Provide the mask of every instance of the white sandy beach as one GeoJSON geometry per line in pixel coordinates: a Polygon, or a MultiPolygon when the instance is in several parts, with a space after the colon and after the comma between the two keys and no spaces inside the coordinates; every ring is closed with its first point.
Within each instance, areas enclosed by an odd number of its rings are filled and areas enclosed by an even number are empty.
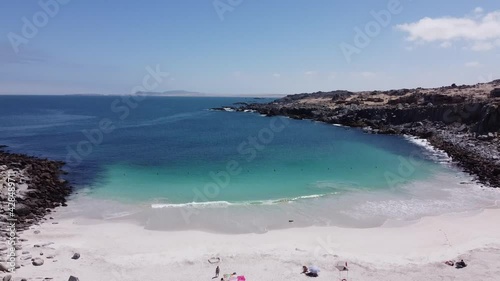
{"type": "Polygon", "coordinates": [[[48,220],[42,225],[33,227],[20,236],[25,239],[22,250],[31,252],[22,256],[19,261],[23,266],[13,275],[14,279],[42,280],[47,277],[53,280],[67,280],[71,274],[82,280],[212,280],[216,266],[207,262],[210,257],[220,257],[221,274],[235,272],[246,276],[247,280],[307,280],[311,278],[300,274],[302,265],[318,265],[322,270],[317,280],[337,280],[338,272],[335,266],[338,261],[347,261],[350,269],[350,280],[500,280],[500,209],[488,209],[472,214],[458,214],[424,218],[417,222],[401,226],[385,226],[365,229],[330,227],[293,228],[273,231],[263,234],[226,235],[194,231],[167,232],[146,230],[140,226],[127,222],[93,221],[86,219],[57,219],[57,213],[65,210],[60,208],[56,213],[55,220],[48,220]],[[447,259],[463,259],[469,264],[465,269],[458,269],[442,264],[447,259]],[[31,256],[44,258],[45,262],[42,266],[33,266],[30,260],[22,257],[31,256]],[[82,254],[78,260],[70,259],[75,252],[82,254]]]}

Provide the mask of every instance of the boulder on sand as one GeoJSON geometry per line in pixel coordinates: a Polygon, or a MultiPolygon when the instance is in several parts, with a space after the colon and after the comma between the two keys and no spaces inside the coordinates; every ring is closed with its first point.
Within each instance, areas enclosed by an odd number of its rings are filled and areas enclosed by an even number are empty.
{"type": "Polygon", "coordinates": [[[32,264],[35,266],[40,266],[44,264],[44,260],[40,258],[35,258],[32,260],[32,264]]]}
{"type": "Polygon", "coordinates": [[[0,265],[0,272],[5,272],[9,271],[9,268],[3,264],[1,262],[0,265]]]}

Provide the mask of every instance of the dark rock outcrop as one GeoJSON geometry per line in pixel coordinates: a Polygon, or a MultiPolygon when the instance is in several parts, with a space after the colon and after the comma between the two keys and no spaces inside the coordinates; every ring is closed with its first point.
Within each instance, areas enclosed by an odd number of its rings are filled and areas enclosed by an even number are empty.
{"type": "MultiPolygon", "coordinates": [[[[482,183],[496,187],[500,187],[500,111],[500,105],[497,100],[491,97],[497,97],[500,88],[493,90],[490,97],[476,86],[452,86],[433,89],[393,90],[383,92],[379,91],[355,93],[340,91],[292,95],[267,104],[250,104],[237,111],[252,110],[268,116],[281,115],[296,119],[308,119],[347,126],[365,128],[369,133],[392,134],[408,134],[427,139],[436,147],[445,151],[465,170],[474,175],[482,183]],[[382,98],[372,97],[375,95],[385,95],[387,101],[380,104],[382,98]],[[460,90],[469,91],[462,94],[456,94],[460,90]],[[365,101],[377,103],[369,104],[365,101]]],[[[499,85],[500,81],[496,80],[490,83],[494,85],[499,85]]]]}
{"type": "Polygon", "coordinates": [[[500,88],[496,88],[494,89],[490,92],[490,96],[494,98],[496,98],[500,97],[500,88]]]}
{"type": "Polygon", "coordinates": [[[35,258],[32,260],[32,264],[35,266],[40,266],[44,264],[44,260],[40,258],[35,258]]]}
{"type": "Polygon", "coordinates": [[[285,103],[293,101],[299,100],[305,97],[318,98],[326,98],[330,99],[334,101],[347,97],[353,94],[352,92],[342,90],[338,90],[338,91],[325,92],[321,92],[311,93],[312,94],[305,93],[293,95],[289,95],[277,101],[280,102],[285,103]]]}
{"type": "MultiPolygon", "coordinates": [[[[9,179],[9,182],[13,182],[16,187],[15,197],[7,192],[7,179],[5,179],[3,184],[5,188],[0,194],[0,199],[2,211],[5,211],[6,216],[0,216],[0,224],[6,223],[10,219],[15,219],[17,232],[21,231],[38,222],[54,208],[65,204],[67,196],[71,193],[71,188],[67,182],[60,179],[60,175],[63,174],[62,168],[64,164],[63,162],[54,161],[32,157],[20,154],[11,153],[0,151],[0,165],[4,173],[8,170],[17,172],[15,177],[9,179]],[[15,198],[14,204],[8,204],[9,200],[13,200],[15,198]],[[19,189],[21,185],[26,187],[22,190],[19,189]]],[[[0,236],[8,236],[10,233],[3,231],[7,228],[2,226],[2,231],[0,236]]]]}

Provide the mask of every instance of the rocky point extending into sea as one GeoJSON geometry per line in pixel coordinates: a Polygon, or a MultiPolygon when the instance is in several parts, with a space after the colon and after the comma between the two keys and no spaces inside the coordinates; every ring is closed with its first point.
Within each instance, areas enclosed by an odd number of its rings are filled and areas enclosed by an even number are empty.
{"type": "MultiPolygon", "coordinates": [[[[0,192],[1,211],[0,218],[0,252],[2,259],[0,263],[0,271],[12,271],[16,268],[10,268],[10,264],[17,267],[24,265],[21,261],[28,261],[32,258],[27,251],[18,256],[25,240],[20,238],[20,234],[34,224],[40,224],[42,220],[52,219],[46,217],[55,207],[66,206],[66,198],[71,192],[71,188],[67,181],[61,178],[62,172],[63,162],[47,160],[20,154],[11,153],[0,150],[0,178],[2,186],[0,192]]],[[[36,266],[44,262],[39,258],[34,258],[31,262],[36,266]]]]}
{"type": "Polygon", "coordinates": [[[269,103],[257,103],[219,108],[215,110],[255,112],[269,116],[286,116],[296,119],[308,119],[329,123],[362,128],[368,133],[410,135],[426,139],[435,147],[447,152],[458,165],[476,177],[478,181],[489,186],[500,187],[500,79],[491,82],[472,85],[454,85],[437,88],[423,88],[382,91],[365,91],[361,92],[337,91],[290,95],[269,103]]]}

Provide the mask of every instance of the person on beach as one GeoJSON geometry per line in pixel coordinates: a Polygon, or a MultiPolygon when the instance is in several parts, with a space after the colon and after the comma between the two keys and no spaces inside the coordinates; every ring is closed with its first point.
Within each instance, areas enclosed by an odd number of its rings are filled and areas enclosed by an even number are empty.
{"type": "Polygon", "coordinates": [[[217,266],[215,271],[215,275],[212,279],[218,278],[220,273],[220,269],[219,266],[217,266]]]}
{"type": "Polygon", "coordinates": [[[460,262],[458,262],[455,264],[457,269],[463,268],[467,266],[468,265],[464,262],[463,258],[460,262]]]}
{"type": "Polygon", "coordinates": [[[307,266],[303,266],[302,269],[304,270],[300,273],[302,274],[306,274],[308,271],[308,270],[307,266]]]}

